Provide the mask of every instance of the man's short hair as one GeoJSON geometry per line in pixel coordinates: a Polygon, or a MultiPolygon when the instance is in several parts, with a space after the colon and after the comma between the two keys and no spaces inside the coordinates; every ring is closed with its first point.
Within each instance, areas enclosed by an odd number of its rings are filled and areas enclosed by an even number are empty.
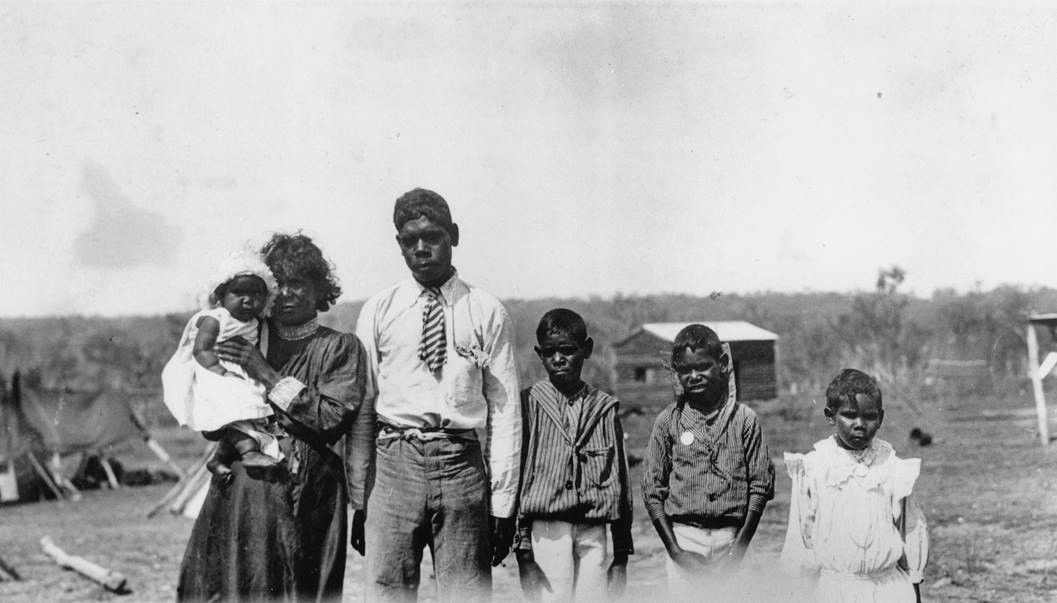
{"type": "Polygon", "coordinates": [[[536,331],[537,341],[540,341],[549,334],[554,333],[567,334],[579,343],[585,343],[588,337],[585,321],[577,312],[564,308],[557,308],[546,312],[541,318],[536,331]]]}
{"type": "Polygon", "coordinates": [[[838,410],[844,402],[852,403],[857,402],[857,396],[862,395],[874,400],[879,408],[883,406],[881,389],[874,378],[863,372],[855,369],[845,368],[830,383],[826,390],[827,408],[834,411],[838,410]]]}
{"type": "Polygon", "coordinates": [[[717,360],[723,355],[722,343],[715,331],[704,325],[695,323],[685,327],[677,333],[672,345],[672,361],[679,359],[688,347],[692,350],[701,349],[717,360]]]}
{"type": "Polygon", "coordinates": [[[431,190],[420,188],[415,188],[398,198],[394,207],[393,222],[398,232],[406,222],[424,217],[442,227],[451,234],[453,222],[448,204],[442,196],[431,190]]]}

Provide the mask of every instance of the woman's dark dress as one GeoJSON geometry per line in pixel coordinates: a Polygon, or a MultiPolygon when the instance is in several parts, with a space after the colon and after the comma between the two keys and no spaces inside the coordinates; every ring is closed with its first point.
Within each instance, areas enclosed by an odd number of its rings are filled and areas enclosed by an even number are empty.
{"type": "Polygon", "coordinates": [[[355,336],[320,327],[315,334],[295,342],[281,342],[289,357],[280,357],[279,342],[274,335],[269,339],[268,362],[283,376],[293,376],[308,387],[288,407],[287,431],[292,434],[281,442],[289,471],[268,477],[247,474],[239,461],[232,464],[233,478],[226,484],[214,476],[188,542],[180,573],[177,597],[179,601],[236,600],[340,600],[345,567],[347,528],[346,504],[362,509],[372,448],[375,423],[372,395],[367,382],[367,366],[362,346],[355,336]]]}

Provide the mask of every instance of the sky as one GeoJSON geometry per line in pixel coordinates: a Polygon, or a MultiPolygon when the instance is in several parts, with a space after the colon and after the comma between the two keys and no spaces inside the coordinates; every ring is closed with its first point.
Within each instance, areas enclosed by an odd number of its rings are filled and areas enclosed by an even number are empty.
{"type": "Polygon", "coordinates": [[[193,309],[214,268],[227,254],[279,232],[303,229],[335,264],[347,300],[363,299],[408,275],[394,240],[392,201],[414,186],[436,190],[448,200],[463,235],[454,257],[462,278],[503,298],[668,293],[869,290],[880,268],[898,264],[907,271],[906,289],[922,296],[942,287],[963,290],[1000,285],[1057,286],[1051,239],[1057,215],[1057,7],[1022,3],[836,3],[444,4],[32,3],[0,2],[0,311],[0,316],[152,314],[193,309]]]}

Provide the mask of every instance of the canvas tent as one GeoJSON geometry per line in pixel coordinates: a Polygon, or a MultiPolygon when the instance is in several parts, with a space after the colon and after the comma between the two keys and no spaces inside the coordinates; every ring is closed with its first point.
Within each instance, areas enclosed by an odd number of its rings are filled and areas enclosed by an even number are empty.
{"type": "MultiPolygon", "coordinates": [[[[151,450],[179,475],[183,474],[153,438],[122,393],[114,390],[82,391],[22,389],[17,372],[13,378],[10,392],[5,392],[5,402],[0,408],[0,423],[3,427],[0,455],[14,460],[5,467],[13,469],[16,488],[20,464],[29,464],[37,474],[45,473],[59,490],[49,487],[53,495],[61,496],[63,490],[76,493],[75,489],[61,472],[58,461],[60,457],[81,453],[86,458],[92,455],[98,456],[112,486],[117,487],[117,480],[107,461],[106,451],[117,445],[136,439],[143,439],[151,450]],[[53,459],[51,470],[37,469],[41,459],[53,459]]],[[[0,477],[0,484],[7,484],[11,500],[26,500],[26,496],[11,489],[11,478],[0,477]]]]}
{"type": "Polygon", "coordinates": [[[18,377],[16,375],[11,392],[5,388],[0,396],[0,503],[8,503],[23,500],[36,500],[49,496],[62,496],[62,492],[40,459],[48,458],[43,437],[26,416],[22,409],[20,402],[18,377]]]}

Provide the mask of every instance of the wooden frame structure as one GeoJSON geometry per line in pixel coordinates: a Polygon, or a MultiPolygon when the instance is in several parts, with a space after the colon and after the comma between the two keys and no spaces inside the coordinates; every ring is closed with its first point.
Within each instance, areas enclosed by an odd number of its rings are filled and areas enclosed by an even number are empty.
{"type": "Polygon", "coordinates": [[[1057,337],[1057,313],[1032,315],[1028,317],[1027,328],[1028,368],[1033,387],[1038,423],[1038,430],[1042,446],[1047,447],[1050,442],[1048,413],[1043,386],[1043,379],[1057,367],[1057,351],[1052,351],[1046,354],[1045,358],[1040,362],[1039,357],[1039,347],[1036,327],[1041,326],[1046,328],[1057,337]]]}

